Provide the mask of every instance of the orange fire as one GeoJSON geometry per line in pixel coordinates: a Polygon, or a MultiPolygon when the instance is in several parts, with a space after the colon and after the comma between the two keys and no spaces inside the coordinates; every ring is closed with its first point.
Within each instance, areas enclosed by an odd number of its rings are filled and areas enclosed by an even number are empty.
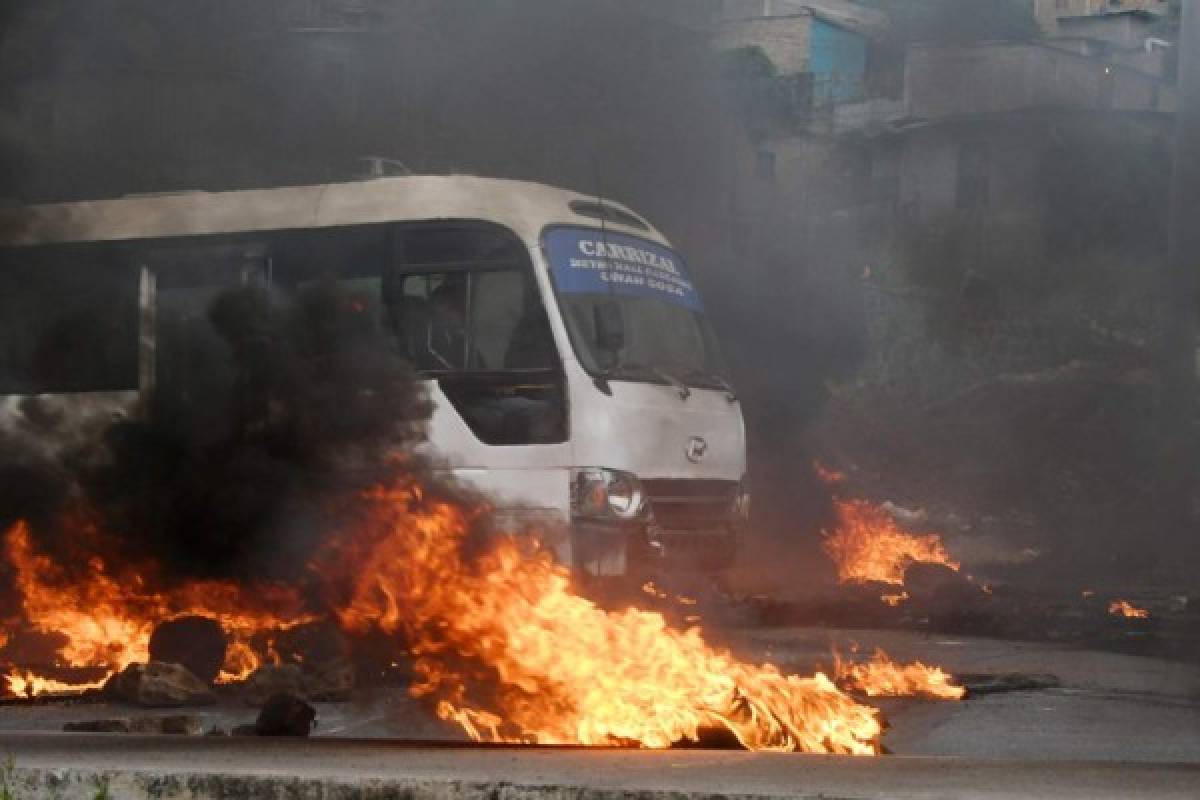
{"type": "Polygon", "coordinates": [[[665,592],[659,589],[653,581],[647,581],[641,588],[642,592],[657,599],[666,599],[669,595],[665,592]]]}
{"type": "Polygon", "coordinates": [[[818,461],[814,461],[812,465],[815,473],[819,480],[827,484],[835,484],[844,482],[846,478],[845,473],[828,467],[818,461]]]}
{"type": "Polygon", "coordinates": [[[1139,608],[1123,599],[1118,599],[1111,602],[1108,610],[1111,615],[1118,615],[1127,618],[1147,619],[1150,615],[1148,610],[1139,608]]]}
{"type": "MultiPolygon", "coordinates": [[[[497,537],[481,556],[465,558],[464,551],[480,552],[475,537],[486,512],[430,497],[416,482],[402,481],[356,500],[356,523],[332,537],[310,564],[310,575],[336,621],[350,634],[379,630],[395,635],[398,656],[406,650],[418,677],[410,691],[475,739],[492,741],[664,747],[724,728],[749,749],[854,754],[876,754],[881,727],[876,710],[843,693],[827,675],[789,676],[770,664],[751,665],[706,642],[700,629],[676,630],[659,614],[635,608],[606,612],[572,590],[570,572],[537,546],[536,537],[497,537]]],[[[60,665],[100,667],[110,671],[147,658],[149,638],[155,624],[179,614],[203,614],[220,620],[231,642],[224,678],[243,675],[266,656],[251,637],[306,619],[294,591],[276,586],[239,587],[221,582],[200,582],[158,591],[150,574],[118,570],[98,557],[90,561],[86,579],[71,581],[61,567],[35,550],[29,528],[20,523],[4,539],[26,627],[63,636],[60,665]]],[[[24,694],[79,689],[20,671],[9,674],[9,692],[24,694]]]]}
{"type": "Polygon", "coordinates": [[[863,663],[844,662],[835,655],[838,684],[850,690],[860,691],[871,697],[888,696],[923,696],[938,699],[959,700],[965,696],[966,690],[954,684],[952,678],[940,668],[928,666],[918,661],[908,665],[896,664],[882,649],[877,649],[872,659],[863,663]]]}
{"type": "Polygon", "coordinates": [[[531,542],[505,537],[475,565],[467,565],[459,555],[476,513],[424,498],[418,486],[382,489],[371,496],[373,534],[343,547],[337,558],[358,565],[359,580],[340,620],[352,631],[376,625],[409,639],[420,679],[413,692],[435,700],[440,717],[458,722],[475,740],[664,747],[685,739],[697,739],[704,728],[724,728],[751,749],[864,754],[875,753],[881,728],[875,710],[854,702],[821,673],[807,678],[785,675],[772,665],[751,666],[706,643],[697,628],[682,632],[670,629],[661,614],[634,609],[606,612],[571,590],[569,573],[531,542]]]}
{"type": "Polygon", "coordinates": [[[653,581],[648,581],[641,586],[641,591],[651,597],[661,600],[671,600],[679,605],[688,606],[694,606],[698,604],[698,599],[685,595],[675,595],[673,596],[657,587],[653,581]]]}
{"type": "MultiPolygon", "coordinates": [[[[279,630],[314,618],[300,613],[300,600],[292,591],[278,587],[255,587],[253,608],[237,585],[212,581],[193,582],[166,593],[149,590],[145,577],[137,572],[115,575],[101,557],[92,557],[84,580],[71,580],[53,560],[34,551],[28,526],[23,522],[15,525],[5,534],[5,554],[15,574],[14,582],[29,630],[63,636],[64,642],[57,652],[57,666],[106,668],[110,674],[132,663],[148,661],[150,637],[157,623],[180,616],[198,614],[218,619],[231,642],[220,680],[242,679],[262,664],[262,657],[249,644],[250,638],[264,631],[279,630]]],[[[14,671],[8,675],[9,692],[22,696],[91,688],[93,683],[65,684],[14,671]]]]}
{"type": "Polygon", "coordinates": [[[8,692],[15,697],[34,697],[46,695],[75,694],[91,689],[100,689],[105,683],[107,678],[93,682],[70,683],[41,677],[28,672],[14,672],[4,677],[7,683],[8,692]]]}
{"type": "Polygon", "coordinates": [[[961,566],[950,558],[939,536],[935,534],[916,535],[908,533],[885,511],[864,500],[839,498],[834,500],[838,522],[833,532],[826,532],[823,547],[836,565],[839,582],[865,582],[872,581],[902,585],[906,568],[913,562],[927,562],[943,564],[955,570],[961,566]]]}

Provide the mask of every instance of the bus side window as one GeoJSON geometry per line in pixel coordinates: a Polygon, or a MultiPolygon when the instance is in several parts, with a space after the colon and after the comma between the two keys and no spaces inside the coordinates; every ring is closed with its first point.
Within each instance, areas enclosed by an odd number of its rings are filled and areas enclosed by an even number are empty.
{"type": "Polygon", "coordinates": [[[391,315],[401,351],[420,372],[462,371],[466,369],[469,359],[468,347],[467,300],[469,275],[460,273],[411,275],[401,277],[399,295],[391,300],[391,315]]]}
{"type": "Polygon", "coordinates": [[[551,369],[557,365],[550,330],[536,290],[528,277],[515,270],[472,271],[403,276],[401,290],[393,302],[392,320],[401,350],[419,370],[428,372],[551,369]]]}
{"type": "Polygon", "coordinates": [[[0,394],[80,393],[106,391],[129,391],[138,389],[138,271],[127,263],[123,250],[115,244],[88,243],[0,249],[0,394]]]}
{"type": "Polygon", "coordinates": [[[472,307],[472,329],[476,345],[477,367],[484,369],[553,369],[556,361],[550,330],[538,295],[530,277],[517,271],[506,270],[479,273],[473,282],[472,307]]]}
{"type": "Polygon", "coordinates": [[[527,255],[515,237],[493,230],[475,228],[431,227],[401,232],[400,264],[384,277],[384,301],[399,351],[426,377],[436,379],[444,394],[476,436],[487,445],[515,445],[560,442],[566,439],[566,412],[561,370],[550,327],[527,255]]]}

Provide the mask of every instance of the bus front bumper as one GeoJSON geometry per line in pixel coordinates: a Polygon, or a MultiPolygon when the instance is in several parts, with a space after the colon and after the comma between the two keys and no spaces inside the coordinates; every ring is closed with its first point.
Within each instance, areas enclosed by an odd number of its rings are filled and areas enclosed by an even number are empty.
{"type": "Polygon", "coordinates": [[[628,523],[624,524],[576,520],[572,525],[572,547],[574,568],[595,578],[625,576],[637,579],[665,571],[690,571],[717,572],[732,566],[736,556],[740,537],[734,526],[725,524],[703,529],[666,529],[652,522],[628,523]]]}

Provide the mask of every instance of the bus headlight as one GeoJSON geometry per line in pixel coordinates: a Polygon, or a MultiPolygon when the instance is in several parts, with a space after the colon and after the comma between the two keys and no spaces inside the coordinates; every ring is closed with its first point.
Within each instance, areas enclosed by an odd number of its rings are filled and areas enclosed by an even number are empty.
{"type": "Polygon", "coordinates": [[[751,509],[751,494],[748,476],[744,476],[739,483],[733,498],[731,512],[735,523],[744,527],[749,524],[751,509]]]}
{"type": "Polygon", "coordinates": [[[576,468],[571,471],[570,497],[573,516],[603,519],[632,520],[642,516],[647,508],[639,479],[631,473],[601,468],[576,468]]]}

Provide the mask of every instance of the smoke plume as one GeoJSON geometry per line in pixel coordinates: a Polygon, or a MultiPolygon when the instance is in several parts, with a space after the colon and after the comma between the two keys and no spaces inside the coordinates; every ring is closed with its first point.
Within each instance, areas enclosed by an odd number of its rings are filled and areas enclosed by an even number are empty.
{"type": "MultiPolygon", "coordinates": [[[[226,577],[285,580],[296,576],[333,522],[333,498],[343,498],[378,481],[392,459],[402,459],[408,472],[421,469],[410,449],[420,438],[431,406],[409,368],[334,286],[319,286],[287,300],[250,287],[218,294],[206,313],[217,345],[232,365],[232,386],[216,381],[190,384],[186,407],[221,410],[217,416],[188,414],[177,397],[156,399],[154,412],[141,418],[121,418],[57,452],[40,452],[11,435],[5,443],[0,519],[26,518],[39,538],[38,546],[64,564],[84,563],[67,557],[79,543],[76,510],[99,529],[128,560],[152,559],[165,574],[181,578],[226,577]]],[[[62,435],[70,418],[40,415],[44,405],[34,398],[21,405],[21,423],[44,438],[62,435]]]]}

